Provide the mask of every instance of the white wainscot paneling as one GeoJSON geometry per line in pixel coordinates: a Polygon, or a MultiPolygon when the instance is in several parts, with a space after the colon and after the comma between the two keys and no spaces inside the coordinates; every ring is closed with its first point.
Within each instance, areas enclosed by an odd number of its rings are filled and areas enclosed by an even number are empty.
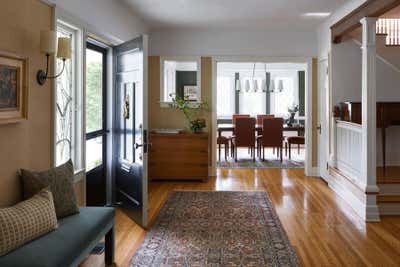
{"type": "Polygon", "coordinates": [[[352,181],[360,186],[365,186],[365,181],[361,181],[361,164],[362,142],[362,130],[361,125],[356,124],[342,121],[336,121],[336,150],[337,156],[336,154],[337,169],[342,173],[352,180],[352,181]]]}

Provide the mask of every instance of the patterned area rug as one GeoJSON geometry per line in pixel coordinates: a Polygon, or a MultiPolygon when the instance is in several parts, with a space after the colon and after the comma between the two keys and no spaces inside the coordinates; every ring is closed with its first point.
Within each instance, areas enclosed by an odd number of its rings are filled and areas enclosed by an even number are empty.
{"type": "Polygon", "coordinates": [[[245,159],[247,160],[241,159],[237,161],[239,162],[235,162],[232,158],[231,160],[218,162],[217,166],[220,168],[287,168],[285,169],[292,168],[304,168],[304,161],[300,160],[283,160],[282,162],[279,160],[264,160],[266,161],[257,160],[254,162],[250,159],[245,159]]]}
{"type": "Polygon", "coordinates": [[[132,259],[130,267],[143,266],[205,266],[209,267],[230,266],[266,266],[270,267],[281,266],[300,266],[295,252],[289,241],[269,198],[265,192],[237,192],[179,191],[172,194],[161,211],[155,223],[147,234],[143,243],[132,259]]]}

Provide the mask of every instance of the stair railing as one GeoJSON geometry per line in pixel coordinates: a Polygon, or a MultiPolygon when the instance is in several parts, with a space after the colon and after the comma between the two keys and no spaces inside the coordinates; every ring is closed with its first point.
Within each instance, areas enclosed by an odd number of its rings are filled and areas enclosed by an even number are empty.
{"type": "Polygon", "coordinates": [[[386,45],[391,46],[393,46],[400,45],[400,19],[392,18],[382,18],[377,20],[376,30],[377,34],[387,34],[386,41],[386,45]]]}

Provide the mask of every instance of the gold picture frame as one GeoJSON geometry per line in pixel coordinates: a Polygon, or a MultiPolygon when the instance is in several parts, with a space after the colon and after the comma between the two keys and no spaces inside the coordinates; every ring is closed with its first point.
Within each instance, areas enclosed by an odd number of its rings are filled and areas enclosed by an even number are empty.
{"type": "Polygon", "coordinates": [[[28,58],[23,56],[7,52],[0,51],[0,124],[16,123],[27,119],[28,115],[28,76],[29,72],[28,65],[28,58]]]}

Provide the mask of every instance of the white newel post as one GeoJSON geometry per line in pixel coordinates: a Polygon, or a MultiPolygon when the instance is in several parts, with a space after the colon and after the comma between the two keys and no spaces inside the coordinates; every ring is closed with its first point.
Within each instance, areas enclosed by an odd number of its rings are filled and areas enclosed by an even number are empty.
{"type": "Polygon", "coordinates": [[[376,182],[377,181],[376,174],[376,97],[376,24],[377,18],[364,18],[361,20],[362,28],[362,157],[361,174],[366,186],[365,190],[366,192],[366,221],[379,221],[380,219],[376,201],[376,195],[379,191],[376,182]]]}

